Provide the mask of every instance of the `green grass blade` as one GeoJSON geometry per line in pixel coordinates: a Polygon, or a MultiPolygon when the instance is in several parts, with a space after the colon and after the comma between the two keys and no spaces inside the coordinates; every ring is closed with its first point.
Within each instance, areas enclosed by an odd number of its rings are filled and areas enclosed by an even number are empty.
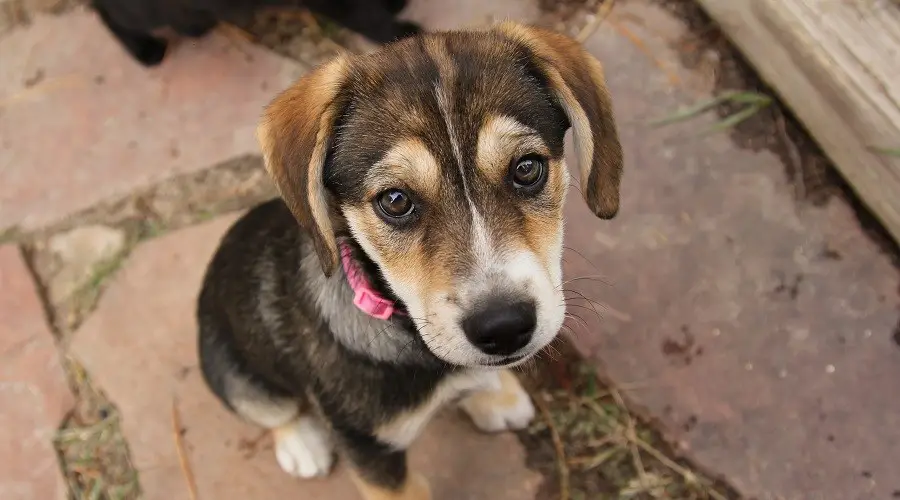
{"type": "Polygon", "coordinates": [[[88,500],[99,500],[103,494],[104,486],[102,479],[98,478],[94,481],[92,488],[85,498],[88,500]]]}
{"type": "Polygon", "coordinates": [[[764,105],[758,105],[754,106],[750,106],[730,115],[709,128],[703,135],[711,134],[732,128],[753,116],[764,108],[764,105]]]}
{"type": "Polygon", "coordinates": [[[896,157],[900,157],[900,148],[892,148],[872,147],[871,150],[882,155],[896,157]]]}
{"type": "Polygon", "coordinates": [[[739,103],[765,106],[771,103],[772,99],[770,96],[756,92],[748,91],[746,92],[737,92],[732,94],[729,99],[730,101],[739,103]]]}
{"type": "Polygon", "coordinates": [[[726,93],[683,109],[661,118],[649,122],[649,125],[655,127],[686,120],[697,116],[719,104],[729,99],[733,93],[726,93]]]}

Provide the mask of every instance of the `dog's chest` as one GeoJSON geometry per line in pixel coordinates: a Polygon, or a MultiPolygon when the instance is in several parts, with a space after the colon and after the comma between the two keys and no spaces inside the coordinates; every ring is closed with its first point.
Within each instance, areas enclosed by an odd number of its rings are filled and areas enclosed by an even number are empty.
{"type": "Polygon", "coordinates": [[[446,405],[457,401],[472,393],[482,391],[499,390],[501,385],[499,374],[495,371],[481,370],[473,370],[449,376],[437,387],[431,397],[418,407],[403,412],[387,423],[378,427],[375,433],[376,437],[382,442],[393,446],[398,449],[405,449],[420,435],[422,430],[440,409],[446,405]]]}

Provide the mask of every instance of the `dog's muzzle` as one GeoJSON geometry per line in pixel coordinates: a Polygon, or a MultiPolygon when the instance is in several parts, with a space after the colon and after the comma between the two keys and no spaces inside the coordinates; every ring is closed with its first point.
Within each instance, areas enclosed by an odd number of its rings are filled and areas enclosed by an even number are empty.
{"type": "Polygon", "coordinates": [[[537,325],[537,316],[535,303],[531,301],[506,301],[494,299],[476,310],[463,319],[461,326],[467,338],[473,345],[486,354],[497,356],[511,356],[530,343],[537,325]]]}

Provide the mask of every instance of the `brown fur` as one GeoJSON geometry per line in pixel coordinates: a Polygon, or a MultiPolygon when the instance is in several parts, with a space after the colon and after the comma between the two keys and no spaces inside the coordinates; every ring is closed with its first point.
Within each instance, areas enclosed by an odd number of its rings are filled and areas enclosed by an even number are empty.
{"type": "Polygon", "coordinates": [[[432,497],[429,484],[426,478],[420,474],[411,472],[410,476],[401,488],[393,490],[384,488],[367,481],[363,478],[355,474],[351,474],[353,478],[364,500],[430,500],[432,497]]]}
{"type": "MultiPolygon", "coordinates": [[[[319,436],[310,415],[327,421],[343,454],[350,460],[361,492],[368,500],[424,500],[430,497],[426,480],[406,469],[405,451],[436,410],[457,399],[479,428],[494,431],[524,427],[535,409],[509,368],[524,362],[549,343],[561,327],[565,312],[561,268],[563,211],[569,180],[563,149],[565,131],[573,126],[579,155],[583,198],[594,213],[608,219],[618,212],[622,156],[600,64],[567,36],[508,22],[488,31],[433,33],[392,43],[371,54],[339,57],[309,73],[271,102],[257,131],[267,167],[285,203],[259,206],[233,228],[211,266],[199,306],[204,372],[216,392],[244,417],[278,430],[282,461],[295,455],[323,457],[303,448],[303,440],[319,436]],[[374,287],[404,309],[404,319],[374,320],[352,307],[353,292],[339,268],[338,241],[348,245],[374,287]],[[385,190],[402,190],[415,208],[408,215],[393,217],[378,206],[385,190]],[[538,181],[527,187],[516,181],[516,166],[525,158],[540,166],[538,181]],[[492,329],[508,344],[501,350],[479,330],[505,313],[509,322],[492,329]]],[[[321,472],[326,464],[306,462],[306,471],[321,472]]]]}
{"type": "Polygon", "coordinates": [[[301,224],[311,232],[316,250],[326,275],[331,275],[337,266],[338,258],[329,211],[328,195],[325,190],[322,175],[331,133],[341,104],[339,97],[340,85],[347,72],[348,60],[339,56],[312,73],[284,92],[273,105],[269,106],[257,133],[265,159],[266,169],[273,178],[282,197],[301,224]]]}
{"type": "Polygon", "coordinates": [[[582,189],[585,200],[595,214],[603,218],[613,218],[619,209],[619,185],[623,168],[622,152],[614,119],[611,99],[600,63],[573,40],[560,34],[507,21],[498,28],[507,35],[528,45],[539,57],[559,95],[570,109],[569,113],[575,130],[576,140],[581,142],[580,161],[582,189]]]}

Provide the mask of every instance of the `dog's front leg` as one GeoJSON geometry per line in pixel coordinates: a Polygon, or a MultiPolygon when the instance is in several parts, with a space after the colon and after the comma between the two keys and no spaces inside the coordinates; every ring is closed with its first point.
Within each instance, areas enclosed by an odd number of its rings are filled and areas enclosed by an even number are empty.
{"type": "Polygon", "coordinates": [[[472,394],[463,399],[460,403],[460,407],[469,415],[475,425],[481,430],[487,432],[496,432],[522,429],[528,426],[535,416],[535,408],[529,396],[515,375],[511,371],[503,369],[494,373],[496,379],[490,387],[472,394]]]}
{"type": "Polygon", "coordinates": [[[427,479],[420,474],[408,470],[406,450],[399,450],[379,442],[374,436],[355,434],[351,436],[345,434],[342,439],[346,457],[351,463],[352,477],[364,500],[431,500],[431,493],[427,479]]]}

